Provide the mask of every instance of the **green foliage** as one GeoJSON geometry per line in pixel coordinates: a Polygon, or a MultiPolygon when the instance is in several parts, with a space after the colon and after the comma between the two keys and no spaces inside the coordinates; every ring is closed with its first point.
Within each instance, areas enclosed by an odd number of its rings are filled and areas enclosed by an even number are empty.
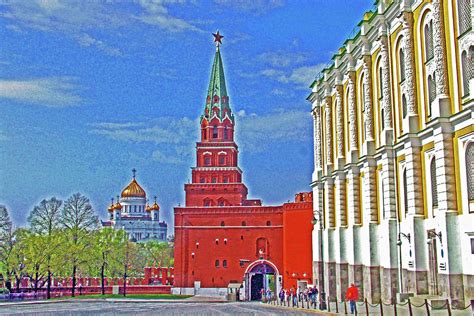
{"type": "Polygon", "coordinates": [[[0,271],[6,279],[12,280],[12,287],[18,286],[22,277],[26,276],[30,279],[37,289],[46,287],[48,273],[53,277],[66,277],[71,276],[111,278],[123,277],[125,272],[128,277],[142,277],[146,266],[155,266],[168,267],[173,265],[173,243],[153,241],[139,243],[131,242],[125,230],[116,230],[110,227],[99,229],[99,221],[88,199],[77,192],[64,202],[53,197],[48,200],[43,200],[33,208],[28,217],[29,227],[13,229],[6,208],[0,206],[0,271]]]}

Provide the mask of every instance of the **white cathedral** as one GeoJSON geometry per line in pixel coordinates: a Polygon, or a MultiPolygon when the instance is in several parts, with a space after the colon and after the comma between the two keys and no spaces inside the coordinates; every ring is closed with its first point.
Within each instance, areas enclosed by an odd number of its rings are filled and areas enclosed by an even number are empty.
{"type": "Polygon", "coordinates": [[[153,205],[150,206],[147,202],[146,193],[142,187],[138,183],[135,176],[136,170],[133,168],[133,177],[128,186],[123,189],[121,196],[117,196],[117,200],[115,204],[113,198],[111,204],[108,209],[110,216],[110,220],[102,222],[103,227],[112,227],[115,229],[123,229],[128,233],[130,240],[139,242],[152,240],[163,241],[167,241],[167,222],[159,220],[159,214],[160,208],[155,199],[153,205]]]}

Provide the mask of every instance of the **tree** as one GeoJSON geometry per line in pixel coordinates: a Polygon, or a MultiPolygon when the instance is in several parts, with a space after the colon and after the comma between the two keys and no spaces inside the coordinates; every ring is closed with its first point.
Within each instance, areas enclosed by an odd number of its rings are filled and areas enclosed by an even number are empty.
{"type": "Polygon", "coordinates": [[[72,268],[72,296],[75,297],[76,275],[78,266],[85,261],[84,252],[90,241],[91,233],[98,228],[98,217],[96,216],[88,198],[78,193],[74,194],[66,201],[62,210],[61,222],[67,236],[68,244],[67,252],[68,260],[72,268]]]}
{"type": "Polygon", "coordinates": [[[100,270],[101,286],[102,295],[105,295],[105,275],[113,276],[114,272],[120,269],[121,265],[121,258],[120,253],[123,248],[126,241],[126,232],[123,230],[118,230],[108,227],[97,231],[94,235],[93,242],[93,250],[92,254],[93,260],[91,260],[92,274],[95,274],[96,270],[100,270]]]}
{"type": "Polygon", "coordinates": [[[52,273],[51,268],[51,258],[54,254],[54,250],[59,246],[56,239],[52,240],[53,233],[59,229],[62,201],[54,197],[49,200],[42,200],[39,205],[34,207],[28,218],[32,231],[46,237],[45,249],[48,254],[47,263],[47,298],[50,299],[51,285],[51,277],[52,273]]]}
{"type": "Polygon", "coordinates": [[[4,241],[3,240],[4,235],[8,234],[9,232],[12,228],[12,223],[11,221],[6,207],[2,205],[0,205],[0,242],[4,241]]]}
{"type": "Polygon", "coordinates": [[[173,253],[172,252],[173,250],[167,242],[161,242],[152,240],[147,242],[139,244],[141,248],[144,253],[143,256],[147,259],[145,265],[148,266],[159,266],[157,267],[171,266],[172,264],[173,253]]]}
{"type": "Polygon", "coordinates": [[[5,277],[8,283],[13,271],[11,264],[13,252],[14,245],[15,235],[9,215],[6,206],[0,206],[0,271],[5,277]]]}

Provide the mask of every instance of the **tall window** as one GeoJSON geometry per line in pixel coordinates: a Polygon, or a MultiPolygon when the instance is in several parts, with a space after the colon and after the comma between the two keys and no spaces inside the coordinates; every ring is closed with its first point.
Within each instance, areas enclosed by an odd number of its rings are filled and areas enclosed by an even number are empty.
{"type": "Polygon", "coordinates": [[[215,267],[219,267],[219,260],[215,260],[215,267]]]}
{"type": "Polygon", "coordinates": [[[436,97],[436,90],[435,75],[434,73],[432,78],[431,74],[429,77],[428,75],[428,88],[429,106],[429,115],[431,115],[432,104],[434,101],[436,97]]]}
{"type": "Polygon", "coordinates": [[[211,164],[211,158],[207,156],[204,158],[204,163],[207,167],[208,166],[211,164]]]}
{"type": "Polygon", "coordinates": [[[466,149],[466,175],[468,187],[468,197],[469,201],[474,201],[474,143],[469,143],[466,149]]]}
{"type": "Polygon", "coordinates": [[[404,119],[407,115],[407,102],[405,94],[403,94],[402,97],[402,113],[404,119]]]}
{"type": "Polygon", "coordinates": [[[431,60],[434,56],[433,34],[433,24],[432,19],[430,22],[426,24],[424,29],[425,41],[425,51],[426,61],[427,61],[431,60]]]}
{"type": "Polygon", "coordinates": [[[431,160],[430,167],[431,183],[432,203],[433,208],[437,207],[438,205],[438,198],[437,185],[436,166],[436,157],[435,157],[431,160]]]}
{"type": "Polygon", "coordinates": [[[403,184],[404,192],[403,201],[405,216],[408,214],[408,197],[407,190],[408,192],[407,183],[407,176],[406,167],[405,170],[403,172],[403,184]]]}
{"type": "Polygon", "coordinates": [[[470,5],[471,0],[458,0],[458,4],[459,26],[459,34],[463,34],[469,30],[470,30],[472,26],[471,17],[471,3],[470,5]]]}
{"type": "Polygon", "coordinates": [[[225,163],[225,156],[223,155],[219,155],[219,163],[220,165],[224,165],[225,163]]]}
{"type": "Polygon", "coordinates": [[[213,138],[217,138],[218,136],[218,128],[217,126],[213,126],[213,138]]]}
{"type": "Polygon", "coordinates": [[[227,127],[225,127],[224,132],[224,140],[227,140],[228,138],[228,131],[227,127]]]}
{"type": "Polygon", "coordinates": [[[472,60],[469,60],[468,55],[466,51],[463,51],[461,57],[462,74],[463,84],[463,96],[465,96],[469,94],[470,93],[469,88],[469,80],[471,79],[472,73],[472,60]]]}
{"type": "Polygon", "coordinates": [[[222,264],[224,268],[227,268],[227,260],[223,260],[222,264]]]}
{"type": "Polygon", "coordinates": [[[403,48],[401,48],[399,54],[400,72],[400,82],[403,82],[405,79],[405,59],[404,52],[403,48]]]}

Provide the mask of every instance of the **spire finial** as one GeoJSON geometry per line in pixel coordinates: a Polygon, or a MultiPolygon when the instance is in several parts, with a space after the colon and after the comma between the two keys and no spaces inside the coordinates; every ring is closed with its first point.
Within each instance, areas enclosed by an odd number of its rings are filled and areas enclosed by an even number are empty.
{"type": "Polygon", "coordinates": [[[222,46],[222,38],[225,36],[220,35],[219,31],[218,29],[216,33],[212,33],[214,37],[214,42],[216,46],[216,47],[218,50],[221,44],[222,46]]]}
{"type": "Polygon", "coordinates": [[[133,175],[133,179],[135,179],[136,175],[136,171],[137,171],[134,167],[132,170],[133,175]]]}
{"type": "Polygon", "coordinates": [[[154,199],[155,204],[156,202],[157,196],[155,194],[154,199]]]}
{"type": "Polygon", "coordinates": [[[112,206],[114,203],[114,198],[112,196],[111,201],[112,206]]]}
{"type": "Polygon", "coordinates": [[[116,198],[117,198],[117,202],[119,202],[119,195],[117,195],[116,198]]]}

